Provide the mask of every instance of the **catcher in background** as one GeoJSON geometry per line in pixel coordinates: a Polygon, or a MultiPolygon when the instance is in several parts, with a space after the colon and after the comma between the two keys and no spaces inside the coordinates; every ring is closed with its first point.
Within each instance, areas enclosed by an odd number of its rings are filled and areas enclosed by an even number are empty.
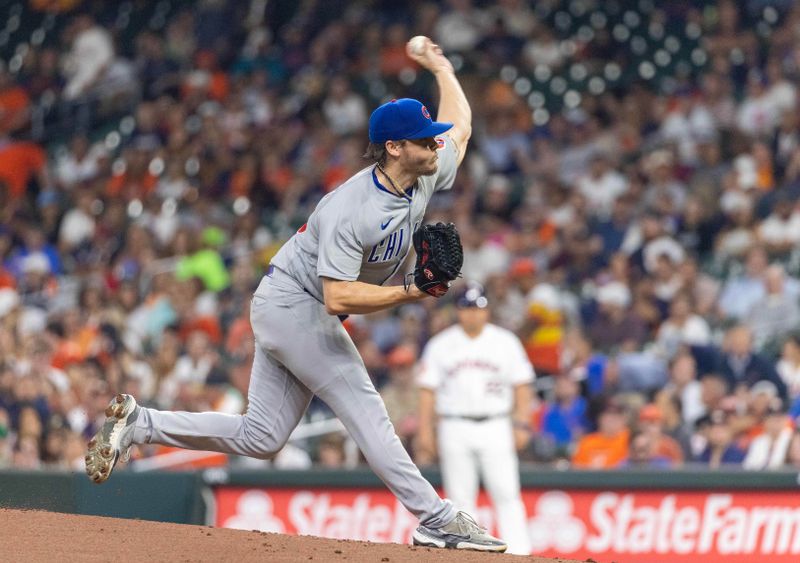
{"type": "Polygon", "coordinates": [[[517,451],[525,446],[530,438],[529,421],[534,371],[518,338],[511,332],[489,323],[490,313],[483,287],[471,282],[460,294],[457,301],[459,323],[431,338],[423,352],[418,380],[420,391],[419,431],[415,450],[418,463],[431,463],[435,454],[434,423],[438,417],[438,450],[445,493],[458,508],[475,514],[480,474],[493,503],[500,533],[508,543],[509,553],[527,555],[531,548],[524,505],[521,501],[517,451]]]}
{"type": "Polygon", "coordinates": [[[457,511],[449,501],[441,499],[415,466],[399,440],[353,342],[338,319],[349,314],[364,314],[444,294],[461,267],[461,247],[453,226],[431,225],[413,236],[435,191],[451,188],[471,134],[471,110],[452,67],[439,48],[426,37],[407,50],[410,57],[434,74],[440,91],[439,122],[433,121],[425,105],[414,99],[393,100],[377,108],[370,117],[367,156],[373,162],[322,199],[303,227],[278,251],[254,295],[251,310],[251,322],[257,343],[245,415],[169,412],[139,407],[131,395],[118,395],[108,406],[106,423],[90,442],[86,460],[87,473],[97,483],[105,481],[132,444],[154,443],[270,459],[283,447],[315,393],[331,408],[347,428],[375,472],[409,511],[421,520],[413,535],[413,543],[436,547],[505,552],[506,544],[486,533],[469,515],[457,511]],[[381,287],[398,270],[412,245],[412,236],[419,246],[413,285],[381,287]]]}

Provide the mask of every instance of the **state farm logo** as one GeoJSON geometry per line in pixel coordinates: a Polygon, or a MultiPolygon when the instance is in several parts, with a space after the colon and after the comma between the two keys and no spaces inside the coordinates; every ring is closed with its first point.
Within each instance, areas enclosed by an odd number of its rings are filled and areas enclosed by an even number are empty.
{"type": "Polygon", "coordinates": [[[257,530],[267,532],[286,533],[284,522],[273,514],[274,507],[272,499],[267,493],[257,490],[250,490],[240,496],[236,504],[236,513],[224,521],[224,527],[245,530],[257,530]]]}
{"type": "Polygon", "coordinates": [[[743,502],[747,495],[738,495],[739,502],[735,503],[735,496],[731,494],[705,494],[700,505],[680,505],[676,494],[664,495],[656,506],[637,506],[637,495],[606,492],[596,496],[590,510],[590,520],[596,532],[587,538],[586,548],[593,552],[639,553],[712,554],[728,555],[741,554],[800,554],[800,509],[795,506],[760,505],[756,502],[743,502]]]}
{"type": "Polygon", "coordinates": [[[534,551],[539,552],[553,549],[562,553],[571,553],[577,551],[584,543],[586,535],[586,525],[574,515],[574,506],[571,497],[566,493],[559,491],[551,491],[541,495],[535,504],[536,514],[529,521],[529,533],[534,551]]]}
{"type": "Polygon", "coordinates": [[[233,511],[220,507],[225,515],[219,520],[222,527],[317,536],[340,539],[352,539],[379,542],[407,543],[418,522],[394,497],[381,491],[375,494],[365,493],[353,494],[345,492],[319,493],[305,490],[289,491],[275,491],[270,495],[262,490],[253,489],[230,496],[233,511]]]}
{"type": "Polygon", "coordinates": [[[727,556],[756,554],[777,555],[800,554],[800,510],[797,506],[763,505],[748,499],[745,495],[719,494],[695,495],[689,493],[664,495],[603,492],[595,495],[589,505],[576,513],[573,498],[565,492],[553,491],[542,494],[536,502],[536,514],[528,521],[534,552],[554,551],[565,554],[576,552],[630,554],[706,554],[727,556]]]}
{"type": "MultiPolygon", "coordinates": [[[[522,496],[529,515],[527,527],[534,552],[583,559],[590,557],[605,561],[614,560],[639,563],[687,563],[701,560],[705,563],[797,563],[800,558],[800,506],[793,491],[718,493],[655,490],[649,491],[540,491],[523,489],[522,496]]],[[[407,543],[418,522],[387,490],[344,489],[340,490],[281,488],[268,490],[222,487],[216,489],[217,525],[248,530],[258,530],[383,542],[407,543]]],[[[481,524],[496,533],[494,514],[487,497],[482,494],[476,515],[481,524]]]]}

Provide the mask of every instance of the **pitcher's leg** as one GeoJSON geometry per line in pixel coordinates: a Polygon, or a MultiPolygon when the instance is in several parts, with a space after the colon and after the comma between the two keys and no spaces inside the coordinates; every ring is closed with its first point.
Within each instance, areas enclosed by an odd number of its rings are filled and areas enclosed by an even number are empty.
{"type": "Polygon", "coordinates": [[[355,366],[350,366],[351,376],[339,375],[317,393],[340,419],[361,450],[370,466],[408,510],[420,518],[421,522],[432,527],[438,527],[450,521],[456,515],[451,504],[442,500],[429,483],[423,477],[410,458],[393,428],[382,400],[370,381],[365,369],[360,374],[355,366]]]}
{"type": "Polygon", "coordinates": [[[381,398],[372,383],[355,346],[337,318],[327,314],[323,306],[310,299],[296,304],[291,309],[294,320],[283,319],[287,324],[281,328],[295,337],[275,351],[278,359],[301,381],[330,407],[345,426],[363,453],[370,466],[407,509],[429,527],[439,527],[453,520],[455,513],[451,503],[442,499],[415,466],[395,432],[381,398]]]}
{"type": "Polygon", "coordinates": [[[142,408],[134,434],[134,443],[156,443],[189,449],[208,450],[267,459],[271,457],[281,449],[306,410],[312,396],[311,392],[276,360],[266,353],[260,346],[256,346],[248,394],[248,407],[245,415],[233,415],[213,412],[197,413],[160,411],[153,409],[142,408]]]}

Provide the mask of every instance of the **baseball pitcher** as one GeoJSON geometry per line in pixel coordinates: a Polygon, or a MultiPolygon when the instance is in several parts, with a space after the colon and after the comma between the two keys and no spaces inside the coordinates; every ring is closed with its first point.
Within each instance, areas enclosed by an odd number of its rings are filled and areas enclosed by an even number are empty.
{"type": "Polygon", "coordinates": [[[421,520],[412,537],[415,545],[505,552],[506,544],[488,534],[467,514],[457,511],[449,501],[441,499],[412,462],[396,434],[354,344],[340,322],[339,316],[368,313],[443,294],[461,269],[461,244],[452,225],[419,226],[433,192],[451,188],[471,134],[471,110],[451,65],[437,45],[417,38],[406,47],[410,57],[434,75],[440,90],[439,121],[433,121],[425,105],[413,99],[396,99],[377,108],[370,117],[367,157],[374,161],[321,200],[305,225],[278,251],[255,293],[251,304],[251,322],[257,343],[245,414],[166,412],[140,407],[130,395],[119,395],[108,405],[106,422],[90,442],[85,467],[91,479],[99,483],[107,480],[120,456],[125,456],[132,444],[154,443],[270,459],[283,447],[315,393],[330,406],[357,443],[369,464],[407,509],[421,520]],[[401,266],[412,245],[418,252],[412,283],[401,286],[382,286],[401,266]]]}
{"type": "Polygon", "coordinates": [[[531,550],[524,505],[521,499],[517,449],[527,444],[534,371],[518,338],[512,333],[489,322],[488,301],[480,284],[467,284],[457,301],[459,322],[431,339],[424,350],[418,380],[420,391],[420,427],[416,448],[418,462],[431,462],[435,450],[434,417],[438,418],[438,451],[445,492],[456,507],[475,514],[480,474],[493,503],[501,535],[506,539],[510,553],[528,555],[531,550]]]}

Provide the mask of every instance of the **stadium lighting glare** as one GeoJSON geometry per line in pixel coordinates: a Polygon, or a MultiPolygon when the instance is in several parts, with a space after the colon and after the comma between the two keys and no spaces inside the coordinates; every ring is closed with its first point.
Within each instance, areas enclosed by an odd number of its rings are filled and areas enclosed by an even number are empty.
{"type": "Polygon", "coordinates": [[[655,65],[649,61],[645,61],[639,64],[638,70],[640,75],[643,79],[648,80],[653,79],[656,73],[655,65]]]}
{"type": "Polygon", "coordinates": [[[514,82],[514,89],[517,94],[521,96],[526,96],[531,91],[532,87],[531,81],[527,78],[523,77],[518,79],[514,82]]]}
{"type": "Polygon", "coordinates": [[[607,18],[605,14],[601,12],[594,12],[590,17],[590,24],[596,29],[601,29],[606,27],[607,22],[607,18]]]}
{"type": "Polygon", "coordinates": [[[630,37],[630,31],[628,27],[623,24],[616,24],[612,31],[612,35],[617,42],[623,43],[627,41],[630,37]]]}
{"type": "Polygon", "coordinates": [[[534,76],[538,82],[545,82],[550,79],[552,75],[552,71],[548,66],[544,65],[538,65],[534,70],[534,76]]]}
{"type": "Polygon", "coordinates": [[[671,35],[666,38],[664,42],[664,46],[670,53],[675,54],[680,50],[681,44],[679,40],[671,35]]]}
{"type": "Polygon", "coordinates": [[[564,104],[568,109],[573,109],[579,106],[582,100],[581,96],[577,91],[573,90],[568,90],[564,96],[564,104]]]}
{"type": "Polygon", "coordinates": [[[570,76],[573,80],[577,81],[581,81],[585,79],[588,74],[588,71],[585,65],[578,63],[570,66],[570,76]]]}
{"type": "Polygon", "coordinates": [[[537,109],[537,108],[541,108],[546,104],[546,99],[544,95],[540,92],[535,91],[531,93],[528,97],[528,103],[529,107],[537,109]]]}
{"type": "Polygon", "coordinates": [[[595,95],[601,94],[605,91],[606,85],[604,80],[600,77],[595,76],[589,80],[588,85],[589,92],[595,95]]]}
{"type": "Polygon", "coordinates": [[[501,68],[500,73],[500,78],[505,82],[510,83],[514,81],[518,76],[518,72],[517,68],[511,65],[506,65],[501,68]]]}
{"type": "Polygon", "coordinates": [[[625,12],[623,16],[623,20],[626,26],[630,28],[634,28],[638,26],[641,22],[641,18],[640,18],[639,14],[630,10],[625,12]]]}
{"type": "Polygon", "coordinates": [[[567,87],[567,83],[565,79],[559,76],[553,79],[550,83],[550,89],[553,94],[557,95],[561,95],[566,91],[567,87]]]}

